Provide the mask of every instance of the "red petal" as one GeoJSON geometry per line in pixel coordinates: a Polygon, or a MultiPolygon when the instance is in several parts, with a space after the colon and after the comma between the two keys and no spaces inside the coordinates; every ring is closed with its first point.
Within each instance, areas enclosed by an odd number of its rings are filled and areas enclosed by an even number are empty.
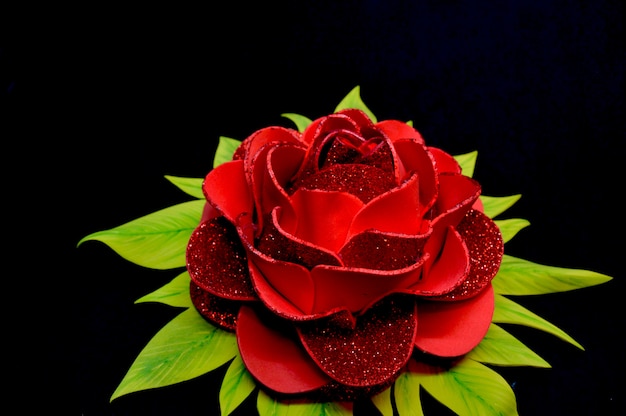
{"type": "Polygon", "coordinates": [[[225,217],[220,216],[200,224],[192,233],[188,243],[186,255],[187,261],[187,269],[192,281],[203,289],[221,297],[233,300],[255,300],[257,297],[252,286],[248,271],[246,253],[234,226],[227,221],[225,217]]]}
{"type": "Polygon", "coordinates": [[[356,213],[363,207],[363,203],[356,197],[348,193],[315,190],[299,189],[292,195],[291,202],[297,219],[289,218],[289,211],[281,213],[280,225],[288,232],[298,238],[329,250],[337,252],[345,242],[348,229],[356,213]],[[288,224],[297,224],[297,229],[290,229],[288,224]]]}
{"type": "Polygon", "coordinates": [[[242,359],[247,369],[257,381],[269,389],[279,393],[291,394],[312,392],[328,384],[330,380],[319,368],[300,344],[293,328],[286,321],[273,318],[267,314],[259,315],[253,308],[246,306],[242,306],[238,315],[237,332],[238,345],[242,359]]]}
{"type": "Polygon", "coordinates": [[[355,235],[369,229],[374,229],[385,232],[408,234],[419,234],[421,227],[421,218],[416,214],[419,210],[418,181],[417,175],[413,175],[410,179],[400,186],[379,196],[371,201],[357,213],[352,222],[348,236],[350,238],[355,235]]]}
{"type": "Polygon", "coordinates": [[[469,253],[461,236],[452,227],[448,228],[441,252],[437,254],[434,262],[426,261],[426,265],[423,270],[422,278],[416,285],[411,288],[414,294],[425,296],[430,296],[439,295],[449,292],[460,285],[469,273],[470,267],[469,253]]]}
{"type": "Polygon", "coordinates": [[[428,149],[435,159],[436,170],[440,173],[448,173],[461,174],[461,168],[457,161],[449,154],[437,148],[433,147],[428,147],[428,149]]]}
{"type": "Polygon", "coordinates": [[[246,163],[246,169],[249,169],[251,160],[263,146],[269,143],[291,143],[296,144],[301,143],[300,134],[295,130],[277,126],[271,126],[256,131],[246,138],[239,147],[245,151],[243,158],[246,163]]]}
{"type": "Polygon", "coordinates": [[[419,349],[427,353],[442,357],[458,357],[472,350],[484,337],[490,325],[494,309],[494,294],[493,289],[491,284],[475,297],[457,302],[446,302],[428,301],[418,304],[418,310],[419,322],[415,344],[419,349]]]}
{"type": "Polygon", "coordinates": [[[312,245],[306,241],[297,238],[289,234],[280,227],[278,223],[278,217],[279,207],[272,211],[271,220],[267,222],[257,243],[256,247],[259,251],[276,260],[299,264],[310,270],[315,266],[322,264],[339,266],[343,263],[334,253],[317,246],[312,245]]]}
{"type": "Polygon", "coordinates": [[[254,208],[252,196],[244,173],[243,164],[242,160],[235,160],[220,165],[214,169],[206,176],[203,184],[203,188],[207,201],[227,218],[231,223],[235,223],[241,213],[251,213],[254,208]]]}
{"type": "Polygon", "coordinates": [[[388,137],[394,142],[399,140],[406,139],[410,139],[418,143],[424,143],[423,138],[419,132],[412,127],[407,124],[407,123],[396,120],[385,120],[378,122],[375,126],[379,129],[388,137]]]}
{"type": "Polygon", "coordinates": [[[314,268],[311,273],[315,288],[315,301],[312,313],[320,313],[338,308],[344,308],[354,313],[361,312],[383,297],[394,292],[402,292],[420,280],[422,263],[421,261],[403,269],[390,271],[350,268],[342,268],[327,266],[319,266],[314,268]]]}
{"type": "Polygon", "coordinates": [[[298,329],[302,341],[307,351],[323,371],[335,380],[344,385],[364,387],[383,384],[394,378],[410,357],[413,349],[417,323],[417,312],[415,306],[415,300],[408,297],[396,296],[382,300],[358,319],[354,330],[340,328],[321,320],[299,324],[298,329]]]}
{"type": "Polygon", "coordinates": [[[417,215],[421,216],[434,204],[438,191],[438,177],[435,168],[435,159],[433,155],[427,151],[424,145],[413,140],[399,140],[393,143],[399,159],[403,165],[406,172],[417,173],[419,180],[420,211],[417,215]]]}

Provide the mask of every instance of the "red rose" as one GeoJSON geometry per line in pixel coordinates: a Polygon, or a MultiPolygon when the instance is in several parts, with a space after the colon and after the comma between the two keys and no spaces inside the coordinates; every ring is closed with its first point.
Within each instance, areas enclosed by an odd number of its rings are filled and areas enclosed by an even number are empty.
{"type": "Polygon", "coordinates": [[[201,221],[188,243],[187,258],[193,303],[204,317],[223,328],[236,332],[240,353],[246,367],[260,384],[278,393],[293,394],[321,392],[348,395],[362,391],[371,392],[391,384],[415,350],[441,357],[458,357],[468,352],[482,340],[491,322],[495,302],[491,281],[499,268],[504,246],[498,226],[481,211],[479,183],[463,174],[455,158],[439,149],[426,146],[420,134],[408,124],[393,119],[374,123],[362,111],[350,109],[314,120],[303,133],[275,126],[261,129],[242,142],[231,161],[218,166],[206,176],[203,187],[207,202],[201,221]]]}

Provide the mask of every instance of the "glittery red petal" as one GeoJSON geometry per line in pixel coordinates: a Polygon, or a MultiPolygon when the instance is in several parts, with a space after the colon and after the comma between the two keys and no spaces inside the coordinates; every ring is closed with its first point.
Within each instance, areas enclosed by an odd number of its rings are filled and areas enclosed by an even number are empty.
{"type": "Polygon", "coordinates": [[[237,324],[237,314],[242,303],[238,301],[233,301],[218,297],[204,290],[199,286],[192,282],[190,284],[190,296],[193,304],[200,314],[212,323],[223,329],[234,332],[237,324]]]}
{"type": "Polygon", "coordinates": [[[442,357],[456,357],[467,353],[480,343],[486,334],[492,319],[494,308],[494,290],[490,284],[481,292],[470,299],[454,302],[423,301],[418,304],[418,316],[419,322],[415,344],[417,348],[427,353],[442,357]]]}
{"type": "Polygon", "coordinates": [[[496,274],[501,264],[504,248],[501,232],[495,223],[485,215],[478,211],[472,210],[466,216],[457,229],[468,250],[470,261],[470,269],[465,280],[457,288],[443,296],[442,299],[453,300],[465,299],[473,296],[489,284],[496,274]]]}
{"type": "Polygon", "coordinates": [[[422,222],[420,217],[416,214],[419,210],[418,181],[418,176],[414,175],[400,186],[392,190],[380,195],[371,201],[361,210],[353,218],[347,238],[350,239],[355,235],[369,229],[376,229],[383,232],[387,232],[409,234],[420,234],[422,222]]]}
{"type": "Polygon", "coordinates": [[[298,183],[299,189],[334,191],[349,193],[357,197],[362,201],[366,203],[381,194],[390,190],[396,186],[395,179],[392,173],[386,172],[376,167],[360,164],[336,164],[321,170],[314,174],[308,176],[298,183]]]}
{"type": "Polygon", "coordinates": [[[355,330],[339,328],[322,320],[298,324],[298,331],[303,344],[311,356],[323,371],[335,380],[344,385],[365,387],[377,385],[387,382],[395,377],[411,356],[417,327],[417,313],[414,299],[402,296],[392,296],[382,300],[364,314],[358,318],[355,330]]]}
{"type": "Polygon", "coordinates": [[[239,160],[228,162],[220,165],[212,170],[204,179],[203,188],[204,193],[208,202],[226,217],[230,222],[235,223],[237,217],[244,212],[251,213],[254,206],[252,196],[244,174],[243,165],[243,161],[239,160]]]}
{"type": "Polygon", "coordinates": [[[398,140],[406,139],[410,139],[418,143],[424,143],[423,138],[420,133],[406,123],[396,120],[382,120],[374,125],[379,129],[388,137],[394,142],[398,140]]]}
{"type": "Polygon", "coordinates": [[[422,260],[404,269],[388,271],[352,268],[342,268],[327,266],[319,266],[314,268],[311,273],[315,288],[315,295],[313,313],[319,313],[339,307],[344,308],[356,314],[365,310],[383,297],[394,292],[402,292],[419,281],[421,274],[422,260]]]}
{"type": "Polygon", "coordinates": [[[440,149],[433,147],[428,147],[428,149],[435,159],[435,163],[438,173],[448,173],[461,174],[461,168],[457,161],[449,154],[445,152],[440,149]]]}
{"type": "Polygon", "coordinates": [[[246,368],[257,381],[267,388],[279,393],[289,394],[308,393],[321,388],[331,381],[329,377],[323,373],[302,347],[299,341],[294,329],[288,321],[280,320],[266,313],[260,313],[248,306],[242,306],[238,315],[237,334],[238,344],[241,356],[246,368]]]}
{"type": "Polygon", "coordinates": [[[186,255],[187,261],[187,269],[192,281],[203,289],[221,297],[233,300],[253,300],[258,299],[253,289],[248,271],[246,253],[234,226],[227,221],[225,217],[220,216],[201,223],[192,233],[188,243],[186,255]]]}
{"type": "Polygon", "coordinates": [[[339,254],[343,262],[343,266],[384,270],[393,270],[407,267],[417,262],[421,258],[423,250],[428,234],[418,235],[412,235],[392,233],[383,233],[376,230],[362,232],[351,238],[341,250],[339,254]]]}
{"type": "Polygon", "coordinates": [[[291,201],[293,209],[297,219],[289,218],[289,211],[282,212],[280,225],[289,233],[298,238],[336,253],[345,242],[348,228],[357,212],[363,207],[363,203],[355,196],[341,192],[299,189],[292,195],[291,201]],[[289,228],[289,224],[297,224],[297,229],[289,228]]]}

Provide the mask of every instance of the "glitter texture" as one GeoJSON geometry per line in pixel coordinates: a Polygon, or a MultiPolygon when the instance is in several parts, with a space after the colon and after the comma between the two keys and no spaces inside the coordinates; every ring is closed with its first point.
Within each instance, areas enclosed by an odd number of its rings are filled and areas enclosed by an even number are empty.
{"type": "Polygon", "coordinates": [[[350,386],[369,386],[381,384],[394,377],[410,358],[417,327],[417,314],[415,300],[405,296],[395,296],[385,298],[357,319],[356,329],[352,330],[334,326],[323,319],[312,323],[306,323],[298,325],[301,340],[312,357],[327,374],[340,383],[350,386]]]}
{"type": "Polygon", "coordinates": [[[466,299],[475,295],[488,285],[496,274],[501,264],[504,247],[501,232],[494,222],[481,212],[474,210],[470,210],[456,229],[463,239],[468,249],[470,258],[470,271],[466,280],[459,286],[444,296],[437,298],[443,300],[459,300],[466,299]]]}
{"type": "Polygon", "coordinates": [[[205,290],[222,297],[233,300],[252,300],[257,298],[252,286],[248,270],[246,253],[234,226],[223,217],[216,217],[199,225],[193,233],[188,244],[187,253],[187,268],[193,282],[205,290]]]}
{"type": "Polygon", "coordinates": [[[237,316],[241,303],[236,301],[230,301],[213,295],[205,291],[197,285],[191,282],[190,287],[190,295],[192,302],[199,313],[209,321],[226,330],[234,332],[236,328],[237,316]]]}

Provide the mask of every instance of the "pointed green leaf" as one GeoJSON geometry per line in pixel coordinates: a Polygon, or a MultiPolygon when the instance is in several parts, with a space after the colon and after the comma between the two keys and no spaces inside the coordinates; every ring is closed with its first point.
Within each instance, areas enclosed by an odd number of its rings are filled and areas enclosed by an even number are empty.
{"type": "Polygon", "coordinates": [[[509,241],[522,229],[530,225],[530,222],[524,219],[507,219],[505,220],[496,220],[494,221],[502,233],[503,241],[505,243],[509,241]]]}
{"type": "Polygon", "coordinates": [[[293,122],[296,126],[298,131],[301,133],[312,123],[312,120],[302,115],[293,113],[284,113],[280,115],[286,118],[287,118],[293,122]]]}
{"type": "Polygon", "coordinates": [[[224,377],[219,394],[219,399],[221,415],[226,416],[236,409],[255,389],[256,385],[251,375],[246,369],[244,364],[239,354],[237,354],[229,366],[224,377]]]}
{"type": "Polygon", "coordinates": [[[345,96],[335,109],[335,112],[345,109],[354,108],[361,110],[366,113],[371,120],[375,123],[378,122],[376,118],[369,108],[365,105],[361,98],[360,93],[360,86],[356,86],[345,96]]]}
{"type": "Polygon", "coordinates": [[[177,307],[190,307],[193,305],[190,297],[190,277],[187,271],[185,271],[177,276],[170,282],[155,291],[136,300],[135,303],[156,302],[167,304],[167,305],[177,307]]]}
{"type": "Polygon", "coordinates": [[[580,269],[574,269],[543,265],[504,254],[500,268],[492,282],[496,293],[508,295],[529,295],[546,294],[573,290],[601,284],[611,280],[611,277],[596,272],[580,269]]]}
{"type": "Polygon", "coordinates": [[[391,393],[392,389],[390,387],[377,394],[371,397],[371,400],[374,405],[380,412],[384,416],[394,416],[393,405],[392,406],[391,393]]]}
{"type": "Polygon", "coordinates": [[[231,138],[223,136],[220,136],[217,148],[215,154],[213,164],[213,168],[214,168],[226,162],[231,161],[236,150],[241,143],[241,141],[231,138]]]}
{"type": "Polygon", "coordinates": [[[192,231],[198,226],[205,203],[203,200],[194,200],[169,207],[108,230],[97,232],[84,237],[78,244],[79,245],[86,241],[95,240],[100,241],[106,244],[121,256],[129,261],[144,267],[158,269],[169,269],[186,266],[185,250],[192,231]]]}
{"type": "Polygon", "coordinates": [[[551,368],[550,364],[517,339],[500,327],[492,323],[484,339],[466,357],[483,363],[504,366],[529,366],[543,368],[551,368]]]}
{"type": "Polygon", "coordinates": [[[413,359],[410,359],[407,365],[407,369],[401,373],[395,382],[393,392],[397,410],[400,416],[424,416],[421,402],[420,391],[420,379],[424,371],[420,364],[413,359]]]}
{"type": "Polygon", "coordinates": [[[478,153],[476,150],[471,152],[454,156],[454,158],[461,167],[463,175],[470,177],[473,177],[477,157],[478,153]]]}
{"type": "Polygon", "coordinates": [[[163,327],[148,343],[140,353],[111,397],[111,401],[123,395],[143,390],[166,386],[192,379],[215,369],[232,359],[237,353],[236,335],[210,325],[194,308],[188,308],[163,327]]]}
{"type": "Polygon", "coordinates": [[[508,383],[497,372],[478,362],[465,358],[446,371],[438,371],[433,367],[422,364],[418,364],[424,369],[419,375],[420,384],[437,400],[461,416],[512,415],[518,415],[515,395],[508,383]]]}
{"type": "Polygon", "coordinates": [[[483,195],[480,196],[480,199],[483,204],[484,208],[484,212],[489,218],[493,218],[505,211],[517,202],[521,197],[521,194],[502,197],[494,197],[483,195]]]}
{"type": "Polygon", "coordinates": [[[279,400],[270,396],[262,390],[260,390],[257,399],[257,409],[260,416],[351,416],[353,406],[351,402],[341,403],[343,402],[311,402],[294,399],[279,400]]]}
{"type": "Polygon", "coordinates": [[[184,192],[196,198],[201,199],[205,199],[202,189],[203,178],[176,177],[169,175],[165,175],[165,178],[171,182],[184,192]]]}
{"type": "Polygon", "coordinates": [[[556,326],[525,308],[509,299],[501,295],[496,294],[495,299],[495,308],[492,322],[499,323],[522,325],[543,331],[553,335],[573,345],[582,350],[585,348],[565,332],[556,326]]]}

